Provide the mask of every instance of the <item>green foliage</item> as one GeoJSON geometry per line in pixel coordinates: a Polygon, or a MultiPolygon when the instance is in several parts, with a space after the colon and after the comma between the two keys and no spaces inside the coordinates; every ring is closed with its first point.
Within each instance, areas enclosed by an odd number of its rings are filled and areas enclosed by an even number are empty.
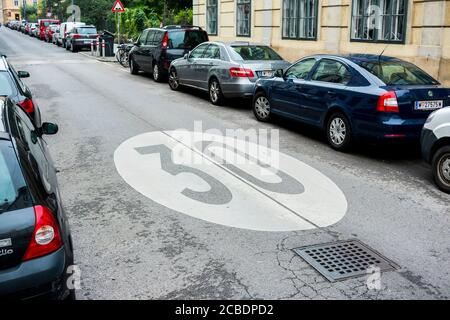
{"type": "MultiPolygon", "coordinates": [[[[127,10],[120,14],[120,29],[121,39],[136,39],[145,28],[154,27],[159,27],[164,18],[164,4],[166,1],[166,24],[192,24],[192,0],[121,0],[127,10]]],[[[81,21],[86,23],[95,25],[99,30],[108,30],[113,32],[117,32],[117,16],[110,11],[115,0],[74,0],[74,4],[80,7],[81,13],[81,21]]],[[[70,14],[66,12],[67,8],[71,4],[71,0],[40,0],[38,6],[37,11],[40,19],[46,16],[47,8],[52,7],[54,13],[61,21],[66,21],[70,14]]]]}

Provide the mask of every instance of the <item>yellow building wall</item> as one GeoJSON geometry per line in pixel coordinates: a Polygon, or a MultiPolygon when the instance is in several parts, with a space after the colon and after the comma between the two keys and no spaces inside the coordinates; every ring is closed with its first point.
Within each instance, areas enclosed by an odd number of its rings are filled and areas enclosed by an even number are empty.
{"type": "MultiPolygon", "coordinates": [[[[384,50],[384,54],[398,57],[414,63],[425,70],[444,84],[450,87],[450,0],[435,0],[431,1],[417,0],[408,0],[406,38],[404,44],[392,44],[350,41],[351,13],[352,0],[319,0],[317,40],[291,40],[282,38],[282,0],[252,0],[251,27],[251,37],[236,37],[236,0],[219,0],[218,13],[218,36],[209,36],[212,41],[232,41],[239,40],[265,43],[270,45],[286,59],[292,62],[310,54],[325,53],[338,54],[361,53],[379,54],[384,50]]],[[[194,24],[206,28],[206,0],[194,0],[194,24]]]]}
{"type": "MultiPolygon", "coordinates": [[[[1,9],[3,13],[3,21],[0,21],[1,23],[5,23],[16,19],[16,15],[19,15],[19,21],[20,19],[21,21],[23,12],[19,9],[21,8],[23,4],[23,0],[19,0],[16,5],[14,0],[0,0],[2,3],[1,9]]],[[[33,5],[33,0],[26,0],[27,5],[33,5]]]]}

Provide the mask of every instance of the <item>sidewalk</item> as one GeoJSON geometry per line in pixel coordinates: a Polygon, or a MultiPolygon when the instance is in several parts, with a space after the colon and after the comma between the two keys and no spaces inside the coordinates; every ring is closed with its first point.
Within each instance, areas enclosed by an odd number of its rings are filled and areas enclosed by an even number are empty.
{"type": "Polygon", "coordinates": [[[79,53],[89,58],[97,60],[103,62],[118,63],[118,62],[115,56],[109,57],[104,57],[92,55],[90,51],[83,51],[85,52],[80,51],[79,53]]]}
{"type": "MultiPolygon", "coordinates": [[[[105,62],[118,63],[118,62],[115,56],[109,57],[104,57],[93,55],[92,56],[91,51],[83,51],[85,52],[80,51],[79,53],[87,57],[98,60],[98,61],[105,62]]],[[[114,54],[115,52],[116,54],[118,45],[116,44],[114,44],[114,54]]]]}

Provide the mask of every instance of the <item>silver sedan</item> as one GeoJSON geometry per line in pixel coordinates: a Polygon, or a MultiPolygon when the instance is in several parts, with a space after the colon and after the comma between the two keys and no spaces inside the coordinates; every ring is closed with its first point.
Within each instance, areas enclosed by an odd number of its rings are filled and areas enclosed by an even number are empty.
{"type": "Polygon", "coordinates": [[[172,62],[169,69],[169,84],[172,90],[178,90],[180,86],[187,86],[197,88],[209,92],[209,96],[212,103],[216,105],[222,104],[225,98],[250,97],[253,95],[254,86],[257,79],[263,77],[272,77],[277,70],[286,68],[291,64],[284,60],[272,49],[265,45],[242,42],[227,43],[219,42],[204,42],[183,57],[172,62]]]}

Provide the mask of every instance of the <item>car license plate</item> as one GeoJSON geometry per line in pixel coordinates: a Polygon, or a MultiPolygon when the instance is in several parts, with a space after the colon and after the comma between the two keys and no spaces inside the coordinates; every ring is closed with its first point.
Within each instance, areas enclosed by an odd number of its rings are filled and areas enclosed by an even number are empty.
{"type": "Polygon", "coordinates": [[[432,110],[439,109],[443,107],[443,100],[436,100],[432,101],[416,101],[415,104],[415,110],[432,110]]]}
{"type": "Polygon", "coordinates": [[[87,40],[83,42],[86,44],[90,44],[91,42],[91,40],[87,40]]]}
{"type": "Polygon", "coordinates": [[[264,70],[266,71],[262,71],[261,74],[262,77],[273,77],[274,73],[272,70],[264,70]]]}

